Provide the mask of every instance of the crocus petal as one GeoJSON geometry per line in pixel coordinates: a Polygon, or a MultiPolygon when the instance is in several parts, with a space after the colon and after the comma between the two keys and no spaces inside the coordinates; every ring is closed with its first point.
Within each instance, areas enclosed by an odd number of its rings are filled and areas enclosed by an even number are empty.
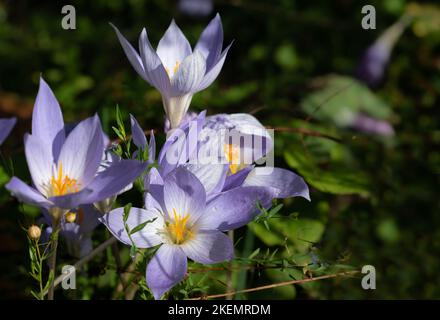
{"type": "Polygon", "coordinates": [[[7,118],[3,119],[0,119],[0,145],[1,145],[10,133],[15,125],[16,123],[16,118],[7,118]]]}
{"type": "Polygon", "coordinates": [[[152,129],[150,132],[150,137],[148,153],[148,162],[149,164],[153,164],[155,160],[156,156],[156,143],[155,139],[154,132],[152,129]]]}
{"type": "Polygon", "coordinates": [[[285,198],[297,196],[300,196],[310,201],[309,190],[307,185],[304,181],[303,178],[288,170],[279,168],[272,168],[272,172],[269,174],[258,173],[259,168],[254,168],[245,179],[243,186],[253,186],[268,187],[271,193],[273,198],[285,198]]]}
{"type": "Polygon", "coordinates": [[[77,222],[80,226],[80,232],[83,233],[88,233],[94,230],[99,224],[99,218],[101,217],[101,213],[92,205],[85,205],[80,207],[80,210],[82,210],[82,214],[80,211],[78,212],[79,216],[77,219],[78,222],[77,222]]]}
{"type": "Polygon", "coordinates": [[[46,199],[43,195],[33,188],[29,186],[18,178],[13,176],[10,182],[4,187],[8,190],[16,197],[21,201],[25,203],[48,209],[54,204],[46,199]]]}
{"type": "Polygon", "coordinates": [[[103,134],[98,116],[94,116],[80,122],[72,131],[67,138],[62,148],[58,162],[58,166],[62,165],[63,173],[73,179],[77,179],[81,188],[87,186],[94,177],[99,167],[104,150],[103,134]]]}
{"type": "Polygon", "coordinates": [[[169,92],[170,88],[170,82],[169,77],[159,57],[152,47],[148,37],[146,29],[144,28],[141,33],[139,40],[140,53],[145,72],[148,80],[150,84],[157,88],[161,93],[165,93],[169,92]]]}
{"type": "Polygon", "coordinates": [[[269,205],[271,201],[271,193],[264,188],[258,187],[239,187],[222,193],[207,204],[206,209],[197,222],[198,228],[209,230],[216,229],[222,231],[226,231],[238,228],[248,223],[255,218],[259,211],[257,208],[257,203],[261,204],[265,207],[269,205]]]}
{"type": "Polygon", "coordinates": [[[190,213],[190,223],[196,220],[203,212],[206,202],[206,193],[204,188],[200,181],[196,177],[196,176],[183,167],[178,167],[169,174],[167,176],[164,180],[164,202],[169,217],[173,217],[174,212],[182,217],[190,213]]]}
{"type": "Polygon", "coordinates": [[[133,182],[138,177],[139,177],[146,168],[147,164],[146,163],[142,163],[136,160],[122,160],[113,164],[107,169],[94,177],[93,179],[87,187],[91,192],[85,200],[84,204],[97,202],[117,194],[133,182]]]}
{"type": "Polygon", "coordinates": [[[234,251],[231,239],[226,235],[219,231],[213,230],[208,231],[199,231],[192,240],[185,242],[181,247],[184,252],[190,259],[203,264],[212,264],[232,259],[234,251]]]}
{"type": "Polygon", "coordinates": [[[207,27],[203,31],[195,47],[195,50],[199,50],[206,59],[206,70],[209,71],[217,62],[222,50],[223,40],[223,31],[221,19],[219,14],[217,13],[215,17],[211,20],[207,27]]]}
{"type": "Polygon", "coordinates": [[[146,74],[140,57],[136,50],[133,47],[120,32],[117,27],[110,23],[110,25],[114,30],[128,59],[135,70],[144,80],[151,83],[146,74]]]}
{"type": "Polygon", "coordinates": [[[211,67],[207,73],[205,75],[203,79],[200,83],[198,87],[195,91],[196,92],[201,91],[205,89],[213,83],[214,81],[218,76],[222,68],[229,50],[232,45],[232,42],[223,52],[218,60],[215,65],[211,67]]]}
{"type": "Polygon", "coordinates": [[[193,164],[188,164],[184,166],[187,169],[197,177],[204,187],[207,195],[211,196],[221,191],[225,182],[226,177],[228,170],[228,165],[220,164],[209,164],[205,165],[193,164]]]}
{"type": "MultiPolygon", "coordinates": [[[[162,239],[160,235],[157,234],[157,229],[163,227],[163,219],[157,211],[147,210],[139,208],[132,208],[126,222],[130,230],[132,230],[139,225],[147,221],[153,222],[148,223],[139,231],[130,235],[135,245],[139,248],[149,248],[162,243],[162,239]]],[[[125,229],[123,218],[124,208],[117,208],[104,215],[100,220],[117,239],[127,245],[133,245],[125,229]]]]}
{"type": "Polygon", "coordinates": [[[46,146],[48,146],[48,150],[56,160],[58,156],[65,138],[63,116],[58,102],[53,92],[43,78],[40,78],[40,82],[38,94],[34,105],[32,117],[32,134],[37,137],[42,141],[44,141],[46,146]]]}
{"type": "Polygon", "coordinates": [[[222,191],[226,191],[234,188],[242,186],[244,181],[249,173],[251,172],[254,166],[249,166],[240,170],[236,173],[228,176],[226,177],[224,186],[222,191]]]}
{"type": "Polygon", "coordinates": [[[190,45],[184,34],[176,24],[173,19],[172,22],[159,42],[157,49],[157,54],[160,58],[163,64],[169,73],[173,73],[174,68],[176,67],[176,63],[181,64],[187,56],[191,54],[192,50],[190,45]]]}
{"type": "MultiPolygon", "coordinates": [[[[184,59],[181,63],[179,68],[172,78],[171,82],[172,88],[172,96],[180,96],[189,93],[193,92],[199,87],[200,83],[204,78],[206,70],[206,63],[205,59],[201,53],[197,50],[196,50],[184,59]]],[[[184,115],[187,110],[185,110],[184,115]]]]}
{"type": "Polygon", "coordinates": [[[169,245],[163,244],[158,250],[147,266],[146,275],[146,281],[154,296],[157,300],[161,298],[163,294],[174,286],[183,279],[187,270],[187,257],[179,246],[169,245]]]}
{"type": "Polygon", "coordinates": [[[130,118],[132,135],[133,143],[139,148],[144,149],[147,145],[147,141],[145,135],[138,122],[130,113],[130,118]]]}
{"type": "Polygon", "coordinates": [[[36,187],[42,194],[47,195],[47,190],[45,186],[49,183],[52,176],[52,167],[53,161],[51,153],[47,151],[46,144],[42,140],[35,136],[27,134],[25,134],[24,141],[25,149],[25,153],[28,166],[33,182],[36,187]]]}

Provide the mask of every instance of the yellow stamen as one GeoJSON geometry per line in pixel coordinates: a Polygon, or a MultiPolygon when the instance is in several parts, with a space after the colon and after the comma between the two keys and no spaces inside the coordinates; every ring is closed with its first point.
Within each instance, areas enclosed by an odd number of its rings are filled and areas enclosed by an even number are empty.
{"type": "Polygon", "coordinates": [[[190,217],[190,215],[188,214],[182,217],[181,216],[177,214],[175,209],[173,209],[173,216],[174,220],[172,222],[168,222],[167,227],[169,233],[171,237],[171,238],[175,244],[180,244],[189,239],[193,239],[193,234],[189,228],[188,229],[187,223],[190,217]]]}
{"type": "Polygon", "coordinates": [[[178,70],[180,66],[180,62],[178,61],[177,60],[173,69],[173,73],[174,74],[170,75],[169,70],[166,66],[165,69],[165,70],[169,78],[171,79],[178,70]]]}
{"type": "Polygon", "coordinates": [[[224,147],[225,156],[227,160],[230,164],[229,168],[231,173],[234,174],[240,169],[239,158],[240,160],[240,149],[238,146],[231,144],[225,144],[224,147]]]}
{"type": "Polygon", "coordinates": [[[60,163],[58,167],[58,171],[57,174],[52,174],[52,179],[51,177],[50,183],[51,189],[50,196],[59,196],[71,193],[78,192],[79,188],[79,184],[78,184],[76,179],[72,179],[67,175],[63,175],[62,164],[60,163]]]}

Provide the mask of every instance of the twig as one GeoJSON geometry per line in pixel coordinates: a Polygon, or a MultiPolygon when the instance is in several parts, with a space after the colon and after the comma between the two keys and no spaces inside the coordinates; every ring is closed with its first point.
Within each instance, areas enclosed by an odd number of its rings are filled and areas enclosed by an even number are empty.
{"type": "Polygon", "coordinates": [[[293,132],[300,133],[303,135],[313,136],[318,137],[326,138],[337,142],[343,141],[339,138],[323,133],[306,129],[297,128],[283,127],[278,127],[270,128],[272,127],[267,127],[267,128],[282,132],[293,132]]]}
{"type": "MultiPolygon", "coordinates": [[[[116,243],[117,239],[113,237],[111,237],[101,244],[86,256],[76,262],[73,266],[75,270],[80,268],[85,264],[95,257],[98,254],[105,250],[106,248],[114,243],[116,243]]],[[[55,287],[60,284],[63,280],[65,276],[66,275],[62,274],[55,279],[53,287],[54,286],[55,287]]],[[[44,291],[43,296],[47,294],[48,293],[44,291]]]]}
{"type": "Polygon", "coordinates": [[[360,271],[350,271],[348,272],[344,272],[333,274],[327,275],[311,278],[296,280],[286,281],[258,287],[241,290],[218,294],[211,295],[188,299],[189,300],[201,300],[206,299],[221,298],[225,297],[229,295],[259,291],[279,287],[296,284],[301,284],[326,279],[354,275],[360,271]]]}

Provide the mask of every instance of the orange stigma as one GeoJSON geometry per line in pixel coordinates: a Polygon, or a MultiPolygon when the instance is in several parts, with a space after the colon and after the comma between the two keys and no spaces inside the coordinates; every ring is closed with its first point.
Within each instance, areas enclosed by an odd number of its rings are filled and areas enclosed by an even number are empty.
{"type": "Polygon", "coordinates": [[[78,184],[76,179],[72,179],[67,175],[63,175],[62,164],[60,163],[58,167],[58,170],[57,174],[52,173],[52,177],[50,181],[51,192],[50,193],[51,196],[60,196],[71,193],[78,192],[79,190],[79,184],[78,184]]]}

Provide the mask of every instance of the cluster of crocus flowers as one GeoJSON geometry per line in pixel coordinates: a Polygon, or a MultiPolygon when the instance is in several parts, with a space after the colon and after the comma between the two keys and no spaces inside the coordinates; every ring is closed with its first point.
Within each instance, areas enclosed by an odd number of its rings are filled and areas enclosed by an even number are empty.
{"type": "Polygon", "coordinates": [[[139,40],[139,54],[119,31],[116,27],[112,25],[127,56],[132,66],[141,77],[161,93],[165,112],[172,128],[177,128],[188,109],[194,94],[210,86],[220,73],[230,46],[222,51],[223,41],[223,30],[219,14],[211,21],[202,33],[193,51],[191,46],[183,33],[173,20],[165,33],[159,42],[155,52],[149,40],[146,29],[142,30],[139,40]]]}
{"type": "Polygon", "coordinates": [[[245,226],[261,212],[261,208],[270,208],[273,199],[299,196],[309,200],[309,189],[302,178],[289,170],[273,167],[273,163],[266,162],[266,170],[261,170],[262,160],[267,159],[274,148],[273,137],[255,117],[242,113],[205,116],[207,111],[186,114],[193,95],[209,86],[219,74],[230,46],[223,50],[223,32],[220,18],[217,14],[202,33],[193,52],[185,36],[173,21],[154,52],[144,28],[139,38],[139,54],[113,25],[115,31],[130,62],[140,76],[161,92],[168,123],[165,127],[167,138],[156,159],[156,142],[152,131],[148,143],[144,132],[134,116],[130,115],[132,142],[138,149],[127,159],[122,159],[113,152],[113,146],[103,131],[97,114],[71,127],[65,125],[59,103],[45,81],[40,78],[40,85],[32,116],[32,133],[25,136],[25,152],[33,187],[14,176],[6,186],[19,200],[42,208],[44,223],[50,225],[45,230],[45,238],[57,228],[66,240],[69,253],[81,258],[92,250],[91,233],[100,220],[121,243],[141,249],[157,247],[157,251],[147,265],[146,281],[155,298],[159,299],[184,278],[187,271],[188,258],[201,264],[213,264],[233,259],[235,246],[225,232],[245,226]],[[144,208],[132,208],[126,213],[126,207],[112,209],[119,194],[131,188],[134,181],[140,177],[144,183],[144,208]]]}
{"type": "Polygon", "coordinates": [[[101,127],[100,121],[97,115],[84,120],[77,124],[68,134],[59,104],[52,91],[44,80],[40,78],[40,85],[32,116],[32,134],[26,134],[24,139],[26,159],[33,182],[33,187],[28,185],[17,177],[13,177],[5,187],[21,201],[47,209],[51,214],[55,222],[59,222],[63,214],[81,205],[92,204],[108,198],[120,192],[145,170],[146,165],[136,160],[122,160],[101,171],[99,170],[105,149],[105,137],[101,127]]]}

